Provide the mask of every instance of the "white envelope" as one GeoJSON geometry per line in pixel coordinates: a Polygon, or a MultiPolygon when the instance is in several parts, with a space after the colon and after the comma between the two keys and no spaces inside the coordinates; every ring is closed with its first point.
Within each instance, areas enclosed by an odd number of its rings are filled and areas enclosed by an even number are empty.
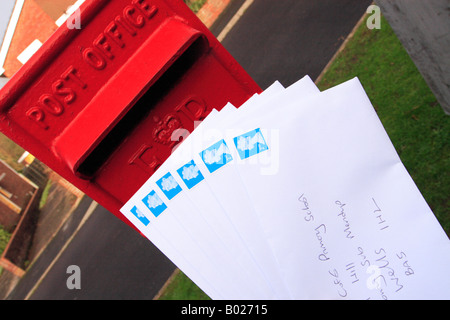
{"type": "MultiPolygon", "coordinates": [[[[178,251],[163,251],[172,261],[180,251],[189,255],[183,254],[184,258],[192,262],[199,271],[181,269],[199,285],[206,292],[221,292],[217,294],[208,294],[214,299],[242,299],[246,298],[259,299],[271,299],[275,298],[273,290],[262,276],[259,268],[249,253],[239,234],[233,229],[226,215],[216,201],[212,192],[208,198],[208,186],[203,182],[191,192],[188,188],[175,172],[181,167],[181,163],[185,164],[188,159],[192,159],[192,154],[185,156],[182,151],[193,149],[189,144],[195,135],[199,134],[201,127],[205,125],[218,114],[215,110],[182,145],[175,151],[173,155],[134,196],[122,209],[123,213],[130,217],[130,210],[136,207],[152,221],[147,227],[134,218],[136,226],[153,241],[154,237],[151,233],[147,232],[149,228],[157,229],[160,234],[164,234],[169,241],[178,251]],[[176,190],[186,189],[182,192],[176,193],[175,199],[168,199],[160,185],[156,181],[163,181],[168,188],[171,182],[177,186],[176,190]],[[153,214],[158,216],[153,218],[150,208],[144,205],[142,199],[157,199],[164,211],[153,214]],[[209,281],[196,281],[199,273],[209,281]],[[190,199],[201,196],[200,201],[194,204],[190,199]],[[208,289],[212,281],[214,289],[208,289]]],[[[221,111],[225,113],[234,109],[230,104],[221,111]]]]}
{"type": "Polygon", "coordinates": [[[449,280],[445,273],[450,261],[448,239],[401,162],[359,81],[355,79],[321,93],[307,76],[285,90],[278,82],[260,95],[256,95],[237,110],[229,104],[219,112],[212,112],[121,210],[148,238],[213,299],[448,299],[449,280]]]}
{"type": "MultiPolygon", "coordinates": [[[[234,131],[228,131],[228,122],[245,114],[261,113],[258,106],[264,102],[275,101],[277,97],[282,96],[288,99],[293,99],[311,94],[317,94],[318,90],[309,77],[305,77],[287,89],[276,94],[259,96],[240,108],[226,116],[221,115],[204,127],[205,132],[209,130],[214,134],[205,134],[206,138],[201,139],[202,146],[197,146],[202,150],[193,157],[203,173],[208,184],[213,191],[215,197],[220,203],[244,240],[272,286],[276,291],[276,296],[280,299],[290,299],[291,297],[279,272],[278,265],[268,244],[266,238],[255,213],[253,205],[250,201],[245,187],[242,183],[240,175],[233,165],[236,157],[232,155],[231,144],[223,145],[221,140],[226,134],[231,135],[234,131]],[[222,131],[226,132],[221,136],[222,131]]],[[[271,107],[276,110],[276,105],[271,107]]]]}
{"type": "Polygon", "coordinates": [[[227,144],[240,143],[246,159],[237,161],[234,166],[239,171],[279,265],[283,277],[294,299],[328,299],[333,298],[370,299],[449,299],[450,278],[446,275],[450,260],[449,240],[402,164],[361,85],[356,78],[339,86],[299,102],[279,101],[282,108],[239,120],[233,125],[242,132],[233,139],[226,138],[227,144]],[[277,162],[279,171],[271,175],[261,174],[261,168],[253,161],[258,158],[277,162]],[[263,133],[278,129],[279,134],[278,147],[263,133]]]}

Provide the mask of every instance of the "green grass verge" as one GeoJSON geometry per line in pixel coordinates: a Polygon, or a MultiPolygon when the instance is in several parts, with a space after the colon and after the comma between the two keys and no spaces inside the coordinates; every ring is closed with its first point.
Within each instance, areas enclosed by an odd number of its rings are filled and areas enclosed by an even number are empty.
{"type": "Polygon", "coordinates": [[[39,209],[42,209],[46,203],[50,192],[51,186],[52,188],[53,182],[50,180],[49,180],[46,185],[42,193],[42,194],[39,205],[39,209]]]}
{"type": "Polygon", "coordinates": [[[331,87],[357,76],[364,87],[402,161],[448,235],[450,231],[450,176],[448,172],[450,165],[450,117],[445,114],[421,75],[387,22],[384,18],[380,30],[370,30],[363,24],[356,32],[354,36],[335,60],[318,85],[321,90],[331,87]]]}
{"type": "Polygon", "coordinates": [[[206,2],[208,0],[185,0],[185,2],[194,13],[197,13],[202,7],[206,2]]]}
{"type": "MultiPolygon", "coordinates": [[[[12,235],[8,232],[6,230],[5,231],[1,225],[0,228],[0,255],[2,255],[11,238],[12,235]]],[[[3,270],[2,266],[1,268],[0,266],[0,275],[2,274],[3,270]]]]}
{"type": "Polygon", "coordinates": [[[2,228],[4,227],[0,226],[0,255],[2,254],[6,247],[11,237],[11,234],[4,229],[2,228]]]}
{"type": "Polygon", "coordinates": [[[197,286],[183,273],[179,272],[173,279],[161,296],[158,300],[210,300],[210,298],[197,286]]]}
{"type": "MultiPolygon", "coordinates": [[[[450,117],[445,114],[419,72],[385,19],[380,30],[369,30],[364,23],[357,30],[344,49],[336,58],[317,86],[323,90],[339,84],[357,76],[363,85],[404,164],[435,214],[446,232],[450,234],[450,176],[448,172],[450,165],[450,117]]],[[[184,274],[180,273],[168,287],[161,299],[194,300],[207,298],[196,285],[191,282],[184,274]]]]}
{"type": "Polygon", "coordinates": [[[20,172],[22,171],[24,167],[23,164],[20,164],[17,162],[24,152],[24,149],[23,149],[7,137],[4,134],[0,133],[0,158],[8,164],[17,171],[20,172]]]}

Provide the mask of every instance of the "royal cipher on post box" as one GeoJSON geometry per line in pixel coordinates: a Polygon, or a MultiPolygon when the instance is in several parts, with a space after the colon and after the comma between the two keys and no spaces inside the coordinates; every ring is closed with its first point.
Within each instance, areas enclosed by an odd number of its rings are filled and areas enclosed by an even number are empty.
{"type": "Polygon", "coordinates": [[[182,0],[87,0],[79,9],[80,28],[71,28],[64,23],[39,50],[9,81],[0,93],[0,130],[6,135],[111,212],[131,225],[119,211],[122,206],[145,182],[168,157],[181,139],[174,139],[174,132],[180,128],[192,133],[196,122],[204,119],[213,108],[220,109],[229,101],[238,107],[254,94],[261,91],[257,85],[186,5],[182,0]]]}

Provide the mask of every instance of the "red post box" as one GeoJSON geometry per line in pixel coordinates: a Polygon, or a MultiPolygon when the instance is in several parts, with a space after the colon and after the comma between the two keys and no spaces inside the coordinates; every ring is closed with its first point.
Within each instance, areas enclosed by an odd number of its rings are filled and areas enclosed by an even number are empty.
{"type": "Polygon", "coordinates": [[[90,0],[83,4],[80,11],[81,28],[70,29],[64,24],[14,76],[0,92],[0,130],[6,135],[111,212],[131,225],[122,215],[119,210],[167,158],[179,142],[173,137],[177,129],[194,130],[194,122],[203,120],[213,108],[221,109],[228,101],[238,106],[254,94],[261,91],[258,86],[181,0],[90,0]]]}

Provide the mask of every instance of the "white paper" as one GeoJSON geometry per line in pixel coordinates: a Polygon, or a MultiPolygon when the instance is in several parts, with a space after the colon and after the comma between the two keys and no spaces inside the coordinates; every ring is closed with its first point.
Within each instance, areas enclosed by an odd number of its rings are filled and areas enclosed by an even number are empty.
{"type": "MultiPolygon", "coordinates": [[[[243,299],[250,296],[256,299],[271,299],[278,298],[260,270],[260,266],[256,264],[241,236],[234,228],[226,214],[209,189],[207,182],[202,181],[191,190],[184,183],[176,173],[183,165],[192,161],[193,154],[190,152],[195,149],[190,143],[203,132],[200,130],[218,114],[215,110],[183,143],[174,153],[174,156],[164,163],[152,177],[134,196],[121,211],[125,213],[135,206],[144,214],[152,219],[152,228],[166,235],[172,245],[189,254],[192,260],[197,254],[196,263],[202,267],[201,272],[206,279],[214,279],[215,288],[209,291],[218,290],[229,299],[243,299]],[[158,191],[157,181],[162,179],[170,172],[170,178],[174,179],[184,190],[173,199],[169,200],[158,191]],[[154,219],[150,209],[141,201],[151,194],[159,199],[167,208],[154,219]],[[194,203],[191,199],[199,200],[194,203]],[[209,197],[205,196],[209,193],[209,197]]],[[[228,105],[219,113],[225,114],[234,110],[234,106],[228,105]]],[[[281,90],[282,86],[278,84],[271,89],[272,93],[281,90]]],[[[171,258],[179,252],[168,252],[167,255],[171,258]]],[[[138,221],[136,227],[143,228],[143,224],[138,221]]],[[[221,299],[220,295],[211,298],[221,299]]],[[[265,92],[266,96],[271,92],[265,92]]]]}
{"type": "Polygon", "coordinates": [[[254,96],[238,109],[229,104],[220,111],[213,111],[184,142],[122,209],[123,213],[182,270],[213,299],[449,299],[450,278],[446,274],[450,261],[450,242],[401,162],[359,81],[354,79],[321,93],[307,75],[286,90],[277,82],[262,94],[254,96]],[[131,211],[137,207],[151,223],[143,224],[131,211]],[[163,202],[163,212],[152,211],[148,203],[158,206],[163,202]]]}
{"type": "MultiPolygon", "coordinates": [[[[253,254],[258,263],[276,291],[278,299],[288,299],[292,298],[280,273],[280,269],[271,249],[265,240],[266,236],[261,227],[252,203],[248,196],[247,190],[238,172],[234,166],[236,155],[232,150],[232,144],[228,140],[227,145],[232,158],[228,163],[225,159],[217,171],[211,172],[208,168],[202,156],[197,152],[196,158],[207,178],[208,184],[234,224],[253,254]]],[[[209,124],[217,134],[207,134],[200,147],[202,151],[215,144],[220,143],[221,139],[234,134],[237,130],[228,126],[229,120],[239,119],[256,114],[264,114],[265,110],[260,110],[260,105],[264,102],[271,110],[276,112],[278,106],[271,103],[281,96],[287,100],[298,99],[304,96],[316,94],[320,92],[309,77],[305,77],[286,90],[268,95],[262,95],[250,101],[240,108],[224,117],[219,117],[209,124]]],[[[263,163],[259,163],[261,170],[271,171],[275,168],[267,167],[263,163]]]]}
{"type": "Polygon", "coordinates": [[[279,171],[272,175],[261,175],[259,166],[240,163],[236,164],[249,193],[272,248],[278,260],[280,269],[294,299],[430,299],[449,298],[449,278],[446,274],[450,261],[448,239],[402,164],[359,82],[355,79],[300,103],[286,103],[284,109],[234,124],[240,128],[247,126],[243,133],[256,128],[279,130],[279,149],[270,148],[259,155],[279,162],[279,171]],[[285,117],[277,117],[277,113],[289,115],[285,117]]]}

